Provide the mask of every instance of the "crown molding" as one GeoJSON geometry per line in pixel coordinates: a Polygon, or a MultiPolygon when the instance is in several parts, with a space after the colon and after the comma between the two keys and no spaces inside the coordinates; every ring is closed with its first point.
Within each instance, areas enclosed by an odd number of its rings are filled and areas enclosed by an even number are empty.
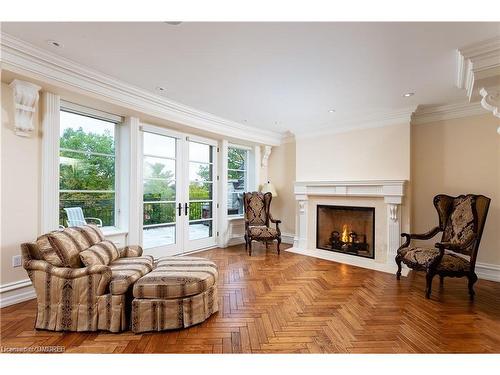
{"type": "Polygon", "coordinates": [[[474,89],[474,84],[478,79],[477,75],[487,72],[489,70],[494,70],[500,68],[500,37],[495,37],[480,42],[469,45],[459,49],[456,51],[457,65],[457,74],[456,83],[457,87],[461,88],[466,90],[468,98],[471,99],[474,89]]]}
{"type": "Polygon", "coordinates": [[[310,138],[325,135],[339,134],[359,130],[382,127],[394,125],[398,125],[409,124],[412,114],[416,108],[412,106],[393,111],[365,113],[365,114],[343,118],[331,122],[331,123],[328,127],[324,127],[317,130],[309,131],[303,131],[295,133],[295,139],[301,139],[310,138]]]}
{"type": "Polygon", "coordinates": [[[181,104],[132,85],[84,66],[78,63],[41,49],[5,33],[0,33],[0,41],[1,49],[0,62],[3,69],[89,96],[100,100],[104,100],[120,106],[205,131],[261,144],[278,145],[282,142],[283,133],[252,127],[219,117],[209,113],[181,104]]]}
{"type": "Polygon", "coordinates": [[[419,106],[413,115],[411,123],[415,125],[447,120],[468,117],[486,114],[488,112],[482,108],[478,101],[473,103],[460,103],[437,106],[419,106]]]}

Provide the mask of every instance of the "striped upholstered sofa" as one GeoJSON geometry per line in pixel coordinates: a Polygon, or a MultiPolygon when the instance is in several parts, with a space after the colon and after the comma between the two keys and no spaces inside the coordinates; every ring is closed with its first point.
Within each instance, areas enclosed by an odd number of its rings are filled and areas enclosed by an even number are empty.
{"type": "Polygon", "coordinates": [[[35,325],[36,329],[44,329],[58,331],[88,331],[105,330],[116,332],[129,329],[131,291],[133,283],[153,269],[153,257],[142,255],[142,248],[138,246],[127,246],[119,249],[111,242],[106,240],[98,227],[90,225],[80,227],[73,227],[40,236],[35,242],[22,244],[23,264],[35,288],[37,299],[37,313],[35,325]]]}

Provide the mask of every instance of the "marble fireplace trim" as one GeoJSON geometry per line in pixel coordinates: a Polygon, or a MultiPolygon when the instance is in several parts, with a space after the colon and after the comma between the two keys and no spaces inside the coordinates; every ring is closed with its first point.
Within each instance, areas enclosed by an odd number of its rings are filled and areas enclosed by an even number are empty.
{"type": "MultiPolygon", "coordinates": [[[[359,180],[355,181],[319,181],[295,182],[294,191],[298,206],[296,236],[294,240],[294,246],[287,250],[292,252],[376,270],[395,274],[397,268],[394,260],[397,248],[401,245],[402,212],[401,208],[405,194],[406,180],[372,180],[366,181],[359,180]],[[359,200],[368,198],[366,206],[372,206],[376,203],[379,208],[385,206],[386,220],[376,220],[376,236],[385,235],[385,240],[381,242],[385,248],[375,248],[375,259],[370,259],[318,249],[311,239],[316,237],[316,226],[310,224],[315,221],[317,200],[332,198],[332,204],[339,204],[333,201],[341,196],[344,205],[360,206],[359,200]],[[386,227],[380,229],[381,224],[386,227]]],[[[403,275],[408,274],[408,269],[403,269],[403,275]]],[[[376,217],[381,214],[376,212],[376,217]]]]}

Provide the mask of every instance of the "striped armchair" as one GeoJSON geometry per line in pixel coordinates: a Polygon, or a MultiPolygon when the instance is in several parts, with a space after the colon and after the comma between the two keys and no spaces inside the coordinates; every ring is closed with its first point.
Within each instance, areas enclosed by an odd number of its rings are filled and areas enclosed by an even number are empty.
{"type": "Polygon", "coordinates": [[[153,269],[153,257],[143,256],[141,246],[127,246],[119,249],[111,242],[106,240],[98,226],[86,225],[81,227],[73,227],[40,236],[35,242],[22,244],[23,265],[34,286],[37,298],[37,312],[35,328],[57,331],[88,331],[105,330],[116,332],[128,329],[129,323],[128,309],[131,288],[135,281],[153,269]]]}

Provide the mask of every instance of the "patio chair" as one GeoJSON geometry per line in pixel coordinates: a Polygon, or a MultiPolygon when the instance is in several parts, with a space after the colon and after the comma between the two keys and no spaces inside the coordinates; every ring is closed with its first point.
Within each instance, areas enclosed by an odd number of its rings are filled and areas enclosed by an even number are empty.
{"type": "Polygon", "coordinates": [[[67,227],[82,226],[88,224],[86,220],[92,220],[98,227],[102,227],[102,220],[98,218],[90,217],[84,217],[83,211],[81,207],[73,207],[69,208],[64,208],[67,216],[67,227]]]}

